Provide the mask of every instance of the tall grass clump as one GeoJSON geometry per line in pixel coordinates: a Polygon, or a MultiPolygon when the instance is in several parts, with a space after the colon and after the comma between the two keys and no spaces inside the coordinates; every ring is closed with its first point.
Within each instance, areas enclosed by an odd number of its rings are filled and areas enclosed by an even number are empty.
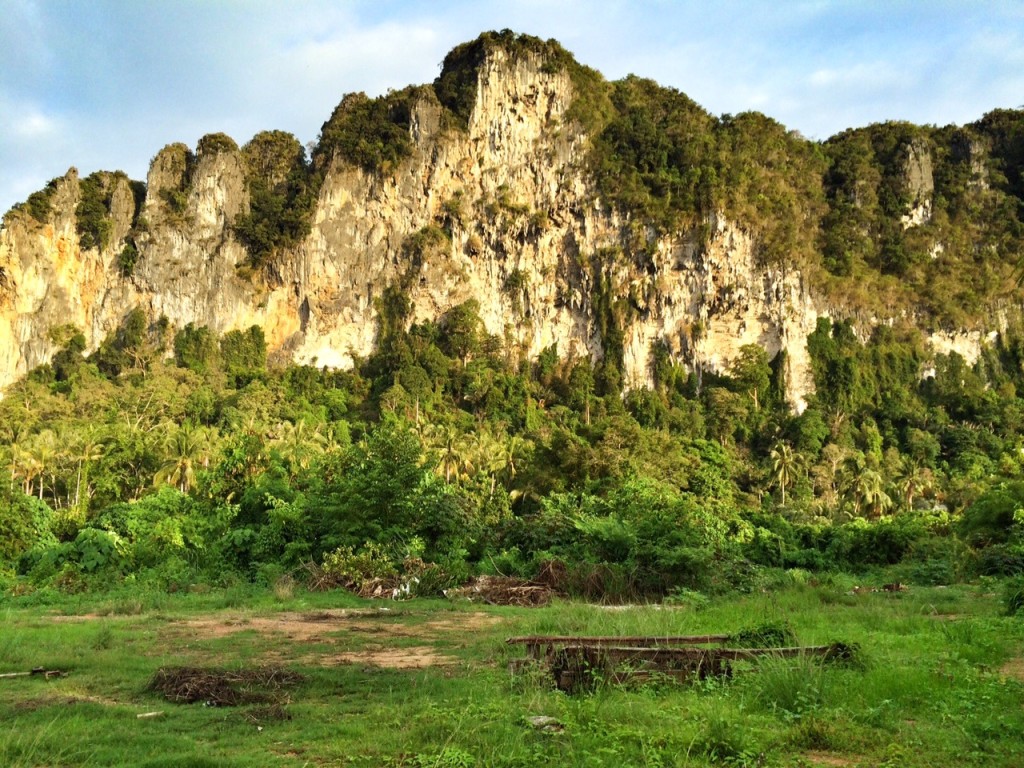
{"type": "Polygon", "coordinates": [[[828,673],[821,660],[815,657],[802,655],[794,658],[766,657],[759,662],[757,673],[750,677],[754,702],[768,711],[779,713],[788,718],[797,718],[819,707],[827,701],[830,689],[828,673]]]}

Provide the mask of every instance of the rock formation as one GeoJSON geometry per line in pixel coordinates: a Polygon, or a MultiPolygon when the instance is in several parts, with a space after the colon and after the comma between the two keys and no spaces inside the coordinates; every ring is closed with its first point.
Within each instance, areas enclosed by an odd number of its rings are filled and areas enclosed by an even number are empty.
{"type": "MultiPolygon", "coordinates": [[[[744,344],[761,344],[772,356],[784,349],[791,403],[799,409],[812,386],[805,342],[820,314],[836,315],[837,303],[814,288],[798,264],[760,259],[759,234],[722,210],[706,211],[698,222],[667,229],[603,200],[585,161],[591,136],[570,114],[577,88],[568,68],[552,66],[542,53],[491,45],[475,68],[466,126],[453,125],[451,112],[427,86],[412,96],[406,126],[411,152],[390,167],[367,169],[337,152],[319,159],[321,174],[306,236],[257,267],[233,225],[251,206],[245,151],[211,141],[194,155],[184,145],[171,145],[155,155],[140,204],[123,174],[101,174],[95,179],[106,207],[102,242],[88,243],[81,229],[81,183],[74,168],[47,190],[42,213],[31,215],[26,205],[7,214],[0,236],[0,387],[6,386],[58,351],[52,329],[70,324],[81,330],[91,351],[136,307],[179,328],[191,323],[220,333],[259,324],[278,359],[344,367],[375,349],[384,295],[390,290],[403,292],[409,303],[408,322],[438,319],[457,305],[475,298],[486,330],[527,356],[556,344],[562,356],[609,354],[609,321],[616,327],[623,386],[643,386],[652,380],[652,351],[657,344],[692,369],[726,372],[744,344]]],[[[932,215],[933,171],[929,147],[915,142],[903,155],[910,200],[903,214],[903,229],[924,225],[932,215]]]]}

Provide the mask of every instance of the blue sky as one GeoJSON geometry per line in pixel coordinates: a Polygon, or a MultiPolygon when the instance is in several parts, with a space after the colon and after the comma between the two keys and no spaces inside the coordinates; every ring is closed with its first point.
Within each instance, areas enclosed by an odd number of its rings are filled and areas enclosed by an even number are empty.
{"type": "Polygon", "coordinates": [[[168,142],[183,141],[192,146],[205,133],[223,130],[242,144],[260,129],[284,129],[309,142],[346,92],[361,90],[371,94],[433,80],[446,51],[486,30],[507,28],[561,41],[580,60],[614,79],[634,72],[680,89],[714,114],[759,110],[811,138],[823,139],[843,129],[895,118],[941,125],[974,121],[992,108],[1024,105],[1024,3],[1019,0],[895,0],[873,2],[846,0],[649,0],[363,1],[291,0],[284,2],[220,0],[0,0],[0,212],[74,165],[82,172],[121,169],[143,180],[151,157],[168,142]]]}

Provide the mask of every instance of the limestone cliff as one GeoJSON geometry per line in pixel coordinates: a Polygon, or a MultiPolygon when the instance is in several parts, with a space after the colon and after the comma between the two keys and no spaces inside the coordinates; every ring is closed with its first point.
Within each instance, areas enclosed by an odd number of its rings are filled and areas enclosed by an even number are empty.
{"type": "MultiPolygon", "coordinates": [[[[106,207],[102,243],[83,236],[80,182],[74,170],[51,186],[34,215],[25,207],[7,214],[0,236],[0,388],[53,356],[52,329],[69,323],[82,330],[91,351],[136,307],[179,328],[191,323],[222,332],[260,324],[279,359],[342,367],[374,350],[384,292],[397,289],[409,297],[411,322],[437,318],[469,299],[477,300],[486,330],[532,357],[555,343],[561,355],[601,358],[609,352],[609,322],[615,327],[624,386],[649,384],[653,349],[657,343],[692,369],[726,372],[744,344],[760,344],[772,355],[785,349],[791,402],[799,408],[812,387],[805,341],[820,315],[842,312],[834,297],[816,289],[798,261],[762,258],[762,233],[722,205],[674,227],[654,226],[634,212],[604,200],[586,161],[592,134],[572,112],[579,89],[568,68],[553,66],[542,52],[487,46],[472,71],[466,123],[460,126],[429,87],[417,91],[408,108],[408,155],[388,167],[366,168],[338,152],[319,158],[321,174],[306,236],[256,267],[233,225],[251,206],[247,158],[233,143],[206,142],[195,155],[181,144],[160,151],[152,162],[143,202],[137,205],[127,178],[108,174],[95,182],[106,207]]],[[[928,224],[934,191],[930,149],[913,143],[902,161],[911,194],[901,213],[903,230],[928,224]]]]}

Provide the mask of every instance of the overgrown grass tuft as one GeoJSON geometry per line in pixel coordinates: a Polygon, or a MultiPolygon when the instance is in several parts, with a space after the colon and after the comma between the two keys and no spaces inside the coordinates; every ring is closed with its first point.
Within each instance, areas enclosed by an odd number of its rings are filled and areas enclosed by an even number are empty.
{"type": "Polygon", "coordinates": [[[756,673],[750,676],[747,682],[751,690],[753,701],[762,708],[789,718],[798,718],[804,714],[815,710],[825,703],[830,693],[829,671],[819,658],[806,655],[792,658],[765,657],[757,664],[756,673]]]}

